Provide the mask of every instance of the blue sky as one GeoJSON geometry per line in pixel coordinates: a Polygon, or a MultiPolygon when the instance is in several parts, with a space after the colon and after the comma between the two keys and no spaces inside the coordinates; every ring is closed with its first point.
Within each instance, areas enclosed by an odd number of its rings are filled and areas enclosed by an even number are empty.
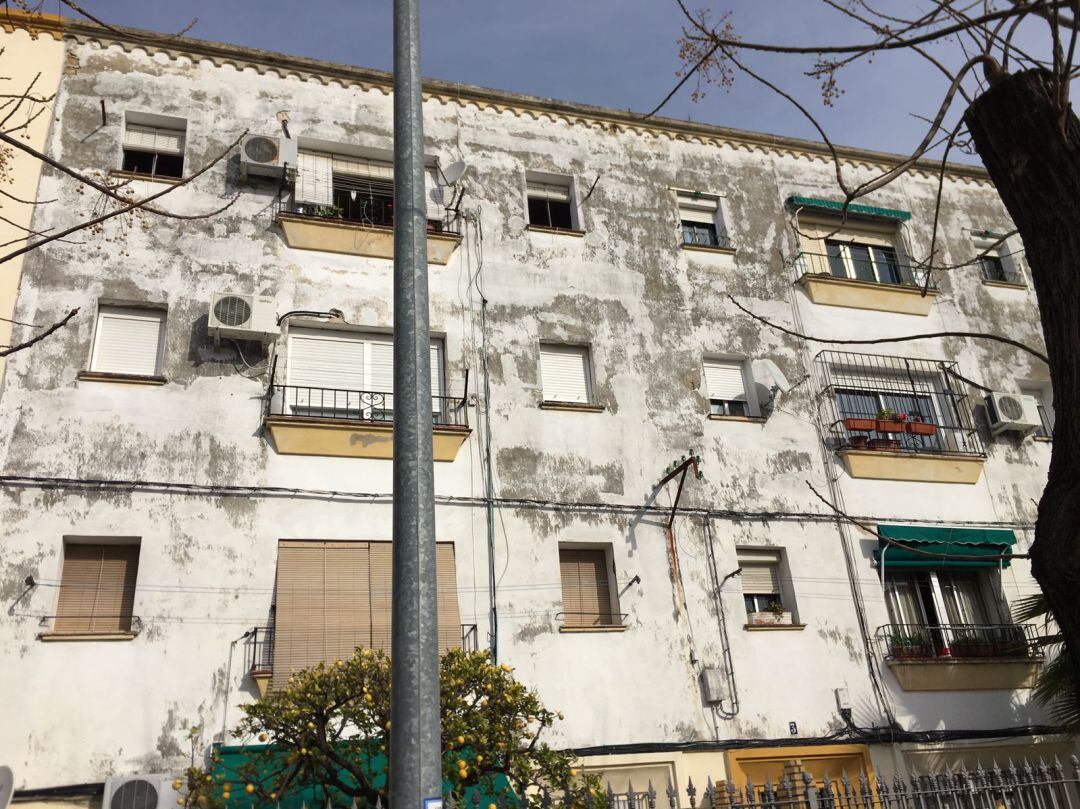
{"type": "MultiPolygon", "coordinates": [[[[423,75],[489,87],[642,112],[650,110],[674,85],[679,64],[677,43],[682,19],[674,0],[421,0],[423,75]]],[[[182,3],[157,0],[88,0],[86,7],[107,22],[173,32],[198,17],[190,36],[381,69],[391,65],[391,0],[186,0],[182,3]]],[[[860,66],[841,75],[844,94],[833,109],[823,108],[817,83],[801,76],[809,61],[779,56],[750,58],[748,62],[806,103],[836,143],[901,152],[916,144],[927,127],[916,115],[932,116],[946,85],[945,79],[922,59],[906,54],[881,54],[868,66],[860,66]]],[[[805,44],[866,42],[862,28],[813,0],[712,0],[710,7],[731,9],[736,32],[746,40],[805,44]]],[[[715,86],[701,102],[692,102],[688,85],[664,110],[663,115],[772,133],[818,139],[813,129],[788,102],[742,75],[730,91],[715,86]]],[[[956,64],[960,54],[953,45],[942,45],[936,52],[956,64]]]]}

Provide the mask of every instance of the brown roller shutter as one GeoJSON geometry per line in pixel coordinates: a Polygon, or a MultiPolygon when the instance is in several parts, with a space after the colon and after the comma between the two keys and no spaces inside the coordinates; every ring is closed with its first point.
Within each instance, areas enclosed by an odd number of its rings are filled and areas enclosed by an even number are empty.
{"type": "Polygon", "coordinates": [[[371,647],[390,653],[392,621],[392,544],[388,542],[373,542],[371,546],[371,564],[369,578],[369,591],[371,610],[371,647]]]}
{"type": "Polygon", "coordinates": [[[65,547],[65,555],[54,632],[62,633],[130,632],[131,628],[139,555],[139,545],[123,544],[109,545],[69,543],[65,547]]]}
{"type": "Polygon", "coordinates": [[[614,622],[611,605],[611,597],[606,554],[603,549],[560,548],[560,568],[563,596],[563,625],[569,627],[611,626],[614,622]]]}
{"type": "Polygon", "coordinates": [[[440,654],[445,654],[448,650],[461,647],[461,630],[456,577],[456,565],[453,543],[439,543],[436,547],[438,616],[439,624],[439,644],[440,654]]]}

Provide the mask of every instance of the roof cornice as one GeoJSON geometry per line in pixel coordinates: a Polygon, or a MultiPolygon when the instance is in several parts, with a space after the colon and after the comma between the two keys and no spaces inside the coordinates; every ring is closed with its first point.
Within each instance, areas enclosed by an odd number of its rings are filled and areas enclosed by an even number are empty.
{"type": "MultiPolygon", "coordinates": [[[[602,128],[613,132],[628,131],[680,140],[776,154],[806,157],[830,163],[833,155],[824,143],[798,138],[748,131],[715,125],[657,117],[647,118],[633,112],[509,92],[435,79],[423,79],[423,92],[427,99],[497,110],[539,119],[561,120],[570,124],[602,128]]],[[[118,26],[104,27],[78,20],[9,10],[0,14],[0,26],[9,31],[18,26],[34,34],[39,31],[107,45],[116,44],[128,51],[138,47],[151,54],[164,53],[172,57],[184,56],[204,58],[219,66],[226,65],[307,80],[377,91],[390,95],[393,75],[389,72],[251,48],[118,26]]],[[[894,166],[908,158],[903,155],[848,146],[836,146],[836,152],[846,163],[871,170],[894,166]]],[[[950,178],[989,185],[989,176],[984,167],[952,163],[944,167],[950,178]]],[[[914,164],[911,171],[936,177],[942,167],[940,161],[921,160],[914,164]]]]}

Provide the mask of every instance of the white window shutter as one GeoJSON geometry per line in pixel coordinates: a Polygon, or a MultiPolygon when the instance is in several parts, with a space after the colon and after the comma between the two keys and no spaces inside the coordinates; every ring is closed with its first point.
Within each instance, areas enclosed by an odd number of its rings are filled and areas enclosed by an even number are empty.
{"type": "Polygon", "coordinates": [[[289,333],[287,378],[288,385],[297,387],[288,391],[287,400],[293,406],[327,409],[357,409],[360,403],[359,390],[363,389],[364,375],[364,343],[361,336],[354,333],[324,329],[292,328],[289,333]]]}
{"type": "Polygon", "coordinates": [[[584,346],[541,345],[540,354],[541,376],[544,400],[549,401],[577,403],[589,403],[589,384],[588,351],[584,346]]]}
{"type": "Polygon", "coordinates": [[[131,148],[159,153],[176,154],[182,154],[184,150],[185,133],[181,130],[176,130],[131,123],[125,125],[124,145],[131,148]]]}
{"type": "Polygon", "coordinates": [[[743,592],[747,594],[763,594],[780,593],[779,567],[781,556],[779,552],[765,549],[759,550],[738,550],[737,555],[738,562],[742,571],[740,575],[743,592]]]}
{"type": "Polygon", "coordinates": [[[678,198],[680,220],[717,225],[719,201],[716,197],[706,196],[697,196],[679,193],[678,198]]]}
{"type": "Polygon", "coordinates": [[[430,348],[430,368],[432,404],[433,412],[440,412],[442,407],[442,400],[438,397],[443,397],[443,368],[442,357],[443,353],[441,341],[432,340],[430,348]]]}
{"type": "Polygon", "coordinates": [[[391,335],[366,335],[369,348],[370,371],[367,389],[375,393],[386,394],[382,401],[382,409],[393,410],[394,372],[393,339],[391,335]]]}
{"type": "Polygon", "coordinates": [[[747,399],[745,387],[743,362],[733,361],[706,359],[703,364],[706,390],[709,400],[742,401],[747,399]]]}
{"type": "Polygon", "coordinates": [[[146,376],[155,376],[159,374],[165,312],[158,310],[101,306],[98,311],[94,343],[91,360],[91,371],[146,376]]]}
{"type": "Polygon", "coordinates": [[[393,166],[392,162],[374,160],[365,158],[334,154],[331,158],[331,167],[332,173],[345,174],[372,179],[393,181],[393,166]]]}
{"type": "Polygon", "coordinates": [[[298,155],[297,175],[295,183],[295,201],[321,205],[333,205],[333,157],[328,154],[300,151],[298,155]]]}
{"type": "Polygon", "coordinates": [[[443,221],[445,214],[445,188],[441,185],[437,169],[427,169],[426,173],[426,216],[427,220],[443,221]]]}
{"type": "Polygon", "coordinates": [[[570,187],[557,184],[527,181],[527,195],[529,198],[542,199],[563,202],[570,202],[570,187]]]}

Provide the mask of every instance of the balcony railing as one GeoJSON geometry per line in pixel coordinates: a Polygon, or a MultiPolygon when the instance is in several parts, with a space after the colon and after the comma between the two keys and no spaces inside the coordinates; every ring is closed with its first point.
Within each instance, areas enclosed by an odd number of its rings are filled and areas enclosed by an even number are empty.
{"type": "MultiPolygon", "coordinates": [[[[394,218],[394,203],[392,197],[384,196],[360,197],[354,200],[349,196],[341,197],[335,193],[335,203],[324,205],[294,201],[283,194],[278,200],[277,213],[301,216],[315,220],[339,223],[350,223],[363,226],[392,230],[394,218]]],[[[461,235],[461,217],[455,209],[440,209],[437,213],[429,207],[427,214],[427,232],[454,235],[461,235]]]]}
{"type": "MultiPolygon", "coordinates": [[[[247,672],[254,674],[269,674],[273,672],[275,630],[273,626],[253,627],[246,640],[246,650],[247,672]]],[[[477,624],[460,624],[461,648],[466,651],[477,651],[479,648],[477,624]]],[[[389,637],[385,637],[386,644],[384,648],[389,648],[389,637]]]]}
{"type": "Polygon", "coordinates": [[[966,394],[960,386],[961,378],[954,362],[830,351],[822,351],[814,360],[823,384],[820,401],[826,425],[832,435],[835,449],[850,449],[981,456],[983,451],[966,394]]]}
{"type": "MultiPolygon", "coordinates": [[[[893,253],[887,256],[873,255],[870,259],[853,258],[849,259],[839,256],[803,252],[797,255],[793,263],[794,276],[797,281],[808,275],[853,280],[879,284],[886,286],[895,286],[922,289],[927,280],[924,271],[898,259],[893,253]]],[[[931,281],[927,289],[937,291],[937,286],[931,281]]]]}
{"type": "MultiPolygon", "coordinates": [[[[394,394],[390,392],[321,388],[306,386],[270,384],[266,397],[266,416],[324,419],[381,424],[393,424],[394,394]]],[[[434,425],[468,427],[466,400],[460,397],[432,396],[432,416],[434,425]]]]}
{"type": "Polygon", "coordinates": [[[878,628],[877,638],[883,656],[888,660],[967,659],[990,659],[994,658],[1033,659],[1042,657],[1033,625],[1021,624],[961,624],[930,626],[919,624],[888,624],[878,628]]]}

